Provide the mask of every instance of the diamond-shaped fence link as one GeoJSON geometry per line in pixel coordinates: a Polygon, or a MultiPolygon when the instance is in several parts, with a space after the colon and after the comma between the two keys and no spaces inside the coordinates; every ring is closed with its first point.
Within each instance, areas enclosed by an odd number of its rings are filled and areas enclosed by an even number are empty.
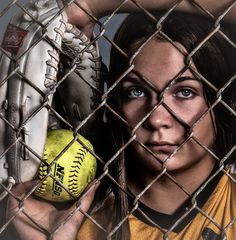
{"type": "Polygon", "coordinates": [[[32,1],[8,1],[1,6],[0,19],[2,25],[9,23],[4,32],[0,49],[0,206],[1,212],[0,239],[117,239],[172,239],[204,239],[236,239],[236,194],[235,165],[236,75],[235,22],[233,15],[235,1],[228,1],[215,12],[208,5],[193,1],[178,1],[162,4],[135,0],[115,1],[102,1],[93,7],[108,8],[101,14],[96,15],[86,7],[85,1],[56,1],[36,0],[32,1]],[[68,14],[73,12],[71,5],[77,14],[78,27],[68,24],[68,14]],[[91,23],[95,26],[92,34],[91,23]],[[14,16],[10,22],[9,15],[14,16]]]}

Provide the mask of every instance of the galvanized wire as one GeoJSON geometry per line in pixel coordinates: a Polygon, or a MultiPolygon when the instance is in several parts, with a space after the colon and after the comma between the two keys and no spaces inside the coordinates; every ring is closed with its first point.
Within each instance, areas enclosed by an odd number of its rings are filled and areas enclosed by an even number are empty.
{"type": "MultiPolygon", "coordinates": [[[[46,25],[39,21],[30,11],[17,1],[13,1],[6,6],[0,13],[1,18],[14,6],[20,9],[26,16],[39,25],[43,34],[21,55],[17,58],[10,55],[2,45],[0,49],[1,54],[7,56],[9,60],[15,63],[14,69],[10,69],[8,74],[0,84],[0,88],[4,88],[13,76],[17,76],[22,78],[24,82],[31,86],[43,99],[40,105],[32,112],[23,118],[18,129],[10,122],[5,113],[7,108],[1,105],[0,114],[0,120],[5,126],[7,125],[16,134],[17,138],[11,145],[5,148],[3,152],[0,152],[1,161],[18,142],[41,162],[44,162],[43,157],[38,155],[36,151],[30,148],[21,136],[21,134],[26,124],[33,120],[36,115],[44,108],[52,114],[56,120],[68,128],[73,130],[74,138],[59,154],[48,166],[50,170],[58,160],[76,140],[78,142],[78,133],[98,112],[98,114],[105,110],[108,113],[118,122],[126,127],[130,132],[130,136],[128,140],[121,145],[119,149],[106,159],[105,159],[97,153],[87,148],[90,153],[94,155],[101,166],[101,171],[97,177],[100,182],[107,181],[125,194],[132,199],[129,211],[124,218],[120,220],[115,227],[108,229],[95,219],[91,213],[85,212],[81,209],[81,201],[86,197],[87,191],[77,200],[62,183],[53,175],[51,170],[29,191],[24,196],[18,196],[2,182],[0,177],[0,186],[5,192],[1,199],[6,199],[7,196],[11,196],[17,203],[18,209],[10,219],[1,219],[0,232],[0,238],[10,229],[13,222],[19,215],[24,214],[31,223],[47,236],[47,239],[53,239],[56,235],[73,217],[78,212],[82,213],[85,219],[89,219],[95,225],[110,239],[130,217],[136,211],[143,215],[147,221],[163,233],[162,239],[170,239],[169,235],[194,209],[218,228],[222,235],[222,239],[226,239],[226,231],[236,222],[236,216],[224,227],[220,226],[213,218],[202,210],[198,205],[198,201],[196,198],[219,173],[227,176],[235,185],[236,181],[230,172],[225,169],[225,163],[236,150],[235,141],[234,145],[225,156],[220,157],[211,149],[206,146],[194,136],[194,130],[217,106],[222,106],[224,110],[230,113],[234,122],[236,115],[235,111],[223,97],[229,88],[235,85],[235,75],[228,79],[226,83],[219,89],[207,79],[198,72],[193,66],[193,56],[216,34],[220,34],[232,48],[236,48],[234,40],[229,37],[224,31],[221,24],[224,20],[225,16],[235,5],[235,1],[230,4],[224,9],[220,15],[215,16],[208,10],[195,1],[190,1],[196,8],[199,14],[207,15],[215,20],[215,24],[214,28],[192,51],[188,53],[162,31],[162,25],[169,16],[183,1],[178,1],[168,9],[161,19],[157,20],[152,13],[143,7],[138,1],[132,0],[125,0],[120,2],[103,22],[88,12],[77,1],[76,6],[85,11],[99,27],[99,32],[83,51],[102,38],[110,44],[117,51],[123,56],[128,59],[128,66],[125,70],[104,93],[84,79],[81,79],[100,95],[101,101],[92,112],[76,126],[72,126],[69,120],[57,108],[50,104],[51,97],[71,73],[75,71],[75,65],[73,64],[69,71],[59,79],[50,91],[44,92],[21,72],[19,66],[18,62],[21,58],[29,53],[38,43],[45,40],[51,43],[59,52],[63,51],[52,40],[47,37],[47,27],[54,18],[51,19],[46,25]],[[186,66],[176,75],[162,91],[158,91],[149,80],[145,76],[141,76],[143,84],[149,88],[158,96],[156,102],[138,122],[135,126],[130,126],[126,119],[120,115],[119,111],[113,108],[109,101],[109,97],[115,92],[124,78],[131,72],[135,73],[134,68],[134,60],[153,38],[157,36],[170,43],[179,50],[186,60],[186,66]],[[205,111],[190,125],[169,106],[165,102],[164,95],[176,82],[176,80],[189,68],[198,79],[199,79],[216,93],[216,98],[213,104],[205,111]],[[168,229],[164,229],[151,219],[140,207],[140,203],[142,198],[153,185],[162,177],[166,177],[174,183],[187,197],[191,199],[191,207],[168,229]],[[175,120],[185,128],[187,137],[172,154],[162,161],[141,142],[136,137],[137,132],[152,114],[161,107],[164,107],[175,120]],[[190,141],[192,141],[214,158],[218,165],[217,171],[193,194],[186,190],[184,186],[175,179],[167,169],[168,161],[177,154],[190,141]],[[134,4],[139,11],[144,12],[148,17],[156,22],[156,31],[144,42],[140,46],[130,58],[127,53],[115,43],[113,41],[106,30],[107,25],[110,21],[128,2],[134,4]],[[59,222],[51,223],[53,228],[49,229],[37,222],[27,209],[25,201],[33,196],[36,188],[40,186],[46,177],[50,177],[71,196],[71,198],[77,201],[76,207],[68,212],[59,222]],[[160,164],[162,170],[136,195],[127,190],[117,179],[111,171],[112,167],[126,150],[134,142],[160,164]]],[[[55,18],[63,11],[63,7],[59,12],[55,14],[55,18]]],[[[0,205],[5,206],[3,200],[0,200],[0,205]]],[[[74,64],[78,59],[73,59],[74,64]]]]}

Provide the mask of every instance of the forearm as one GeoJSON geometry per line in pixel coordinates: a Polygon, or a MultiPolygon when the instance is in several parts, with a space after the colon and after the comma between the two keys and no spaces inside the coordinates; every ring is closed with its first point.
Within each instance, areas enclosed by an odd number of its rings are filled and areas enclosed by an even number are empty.
{"type": "Polygon", "coordinates": [[[228,21],[234,22],[236,19],[236,4],[235,0],[221,0],[217,1],[213,0],[195,0],[195,2],[200,4],[200,5],[206,9],[216,17],[218,17],[222,14],[229,8],[231,8],[229,12],[225,15],[224,19],[228,21]]]}
{"type": "MultiPolygon", "coordinates": [[[[116,10],[120,13],[124,13],[136,11],[140,11],[140,6],[148,11],[158,9],[169,9],[177,4],[176,9],[185,11],[190,12],[202,12],[199,8],[195,6],[194,1],[199,4],[216,17],[220,16],[229,6],[233,4],[234,0],[218,0],[220,1],[212,0],[182,0],[184,1],[176,0],[125,0],[75,0],[75,2],[66,7],[66,10],[68,17],[69,22],[76,26],[80,29],[89,37],[93,31],[94,23],[94,19],[98,19],[112,13],[116,10]]],[[[233,7],[224,18],[224,19],[232,22],[235,21],[236,15],[236,7],[233,7]]]]}
{"type": "MultiPolygon", "coordinates": [[[[215,16],[218,16],[224,12],[229,6],[233,6],[235,0],[222,0],[218,1],[214,0],[182,0],[184,1],[176,0],[128,0],[130,1],[118,0],[76,0],[81,3],[85,2],[90,6],[91,11],[96,17],[100,17],[105,16],[113,12],[115,8],[119,8],[118,12],[128,12],[137,11],[140,9],[137,5],[141,6],[147,10],[164,9],[168,9],[175,5],[179,2],[178,9],[190,12],[198,11],[196,7],[194,7],[194,2],[199,4],[215,16]]],[[[236,7],[233,7],[225,17],[229,20],[235,20],[236,16],[236,7]]]]}

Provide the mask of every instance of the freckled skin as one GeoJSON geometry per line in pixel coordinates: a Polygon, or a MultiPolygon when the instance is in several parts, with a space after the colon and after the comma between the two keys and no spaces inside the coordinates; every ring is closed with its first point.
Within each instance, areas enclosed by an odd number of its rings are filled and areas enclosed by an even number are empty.
{"type": "MultiPolygon", "coordinates": [[[[151,40],[141,51],[134,60],[135,70],[142,76],[155,86],[157,91],[162,91],[165,87],[184,67],[184,57],[179,51],[168,42],[157,40],[151,40]]],[[[152,142],[158,143],[165,142],[175,145],[171,148],[175,149],[186,140],[186,129],[163,105],[159,105],[140,127],[136,130],[137,140],[149,148],[162,163],[173,151],[158,151],[157,149],[150,147],[149,143],[152,142]]],[[[203,91],[203,87],[200,81],[197,81],[189,69],[180,76],[186,79],[175,84],[164,93],[164,102],[175,114],[182,121],[191,126],[198,120],[200,116],[206,112],[208,108],[203,91]]],[[[121,101],[121,114],[126,120],[130,126],[135,127],[144,116],[157,104],[158,92],[152,90],[136,75],[131,72],[121,84],[121,90],[125,94],[121,101]]],[[[189,176],[193,173],[199,172],[199,174],[207,175],[212,169],[216,160],[192,139],[189,139],[175,155],[165,162],[168,171],[182,173],[189,176]]],[[[138,144],[133,143],[129,150],[132,155],[129,160],[135,162],[136,168],[142,169],[142,174],[146,175],[160,172],[161,164],[149,153],[138,144]]],[[[214,146],[215,138],[212,116],[209,112],[193,129],[193,136],[201,143],[210,149],[214,146]]]]}

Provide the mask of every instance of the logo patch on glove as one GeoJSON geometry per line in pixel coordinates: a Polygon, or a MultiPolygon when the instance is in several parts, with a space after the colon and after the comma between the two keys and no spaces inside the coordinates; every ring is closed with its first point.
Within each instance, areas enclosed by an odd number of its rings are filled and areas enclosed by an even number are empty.
{"type": "Polygon", "coordinates": [[[21,46],[24,39],[28,32],[28,31],[14,25],[10,24],[9,24],[6,30],[3,41],[2,45],[3,49],[4,49],[12,53],[13,54],[17,54],[18,51],[21,46]]]}

